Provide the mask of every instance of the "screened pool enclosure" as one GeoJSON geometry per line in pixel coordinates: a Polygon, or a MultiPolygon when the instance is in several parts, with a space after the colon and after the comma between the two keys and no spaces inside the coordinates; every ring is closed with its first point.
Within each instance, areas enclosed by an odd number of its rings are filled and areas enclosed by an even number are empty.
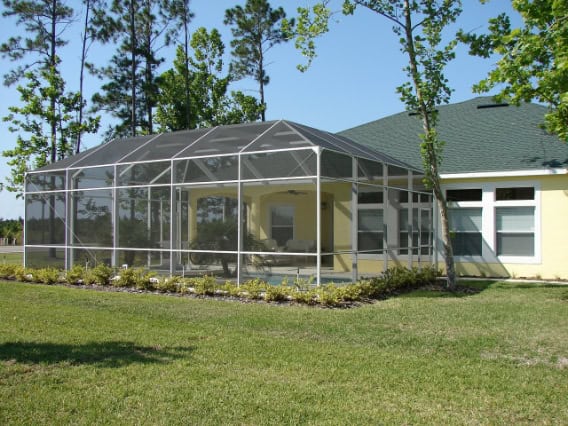
{"type": "Polygon", "coordinates": [[[391,265],[415,266],[432,263],[433,230],[432,195],[421,186],[422,173],[392,158],[340,136],[288,121],[275,121],[184,131],[112,141],[26,174],[25,264],[31,267],[53,266],[67,269],[76,264],[91,267],[101,262],[117,267],[145,267],[165,274],[188,275],[214,274],[240,281],[252,277],[312,277],[314,283],[336,280],[352,280],[379,273],[391,265]]]}

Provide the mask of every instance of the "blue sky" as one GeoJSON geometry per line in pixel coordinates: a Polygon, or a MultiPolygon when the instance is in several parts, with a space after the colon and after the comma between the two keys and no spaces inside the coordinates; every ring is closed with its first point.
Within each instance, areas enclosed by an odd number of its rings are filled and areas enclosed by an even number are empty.
{"type": "MultiPolygon", "coordinates": [[[[354,16],[346,17],[338,14],[330,32],[318,41],[318,57],[307,72],[301,73],[295,67],[304,60],[291,44],[275,46],[268,56],[270,83],[266,88],[267,120],[287,119],[332,132],[343,130],[402,111],[404,107],[394,89],[407,79],[403,70],[406,59],[400,51],[396,35],[392,34],[390,21],[361,8],[354,16]]],[[[453,89],[452,102],[460,102],[476,96],[471,90],[472,85],[484,77],[494,64],[496,58],[485,60],[468,56],[466,47],[460,46],[457,50],[457,58],[447,67],[446,74],[453,89]]],[[[463,0],[463,12],[456,25],[448,30],[448,36],[452,36],[457,29],[485,31],[489,18],[505,12],[512,16],[514,23],[519,21],[508,0],[494,0],[483,6],[476,0],[463,0]]],[[[224,11],[240,1],[228,0],[191,0],[191,7],[195,14],[192,24],[193,29],[203,26],[209,29],[216,28],[220,30],[226,45],[226,65],[230,59],[230,30],[223,25],[224,11]]],[[[79,37],[80,30],[78,25],[63,34],[71,43],[62,53],[67,90],[77,90],[80,54],[79,37]]],[[[24,203],[6,190],[0,193],[0,218],[16,218],[24,214],[24,203]]],[[[8,106],[17,105],[19,100],[15,87],[0,86],[0,116],[4,117],[8,112],[8,106]]],[[[274,7],[280,5],[285,8],[289,16],[293,16],[297,7],[313,4],[314,0],[285,0],[271,3],[274,7]]],[[[102,65],[114,50],[109,46],[93,46],[89,59],[102,65]]],[[[16,135],[8,132],[6,123],[0,122],[0,151],[14,147],[16,135]]],[[[4,40],[20,31],[8,18],[1,18],[2,22],[0,29],[0,40],[4,40]]],[[[258,87],[252,80],[242,80],[231,87],[255,95],[258,87]]],[[[101,83],[89,76],[85,94],[90,98],[101,83]]],[[[173,58],[173,49],[164,52],[165,61],[161,70],[170,69],[173,58]]],[[[0,160],[0,180],[4,181],[9,171],[3,156],[0,160]]],[[[86,148],[99,144],[100,137],[92,135],[85,139],[86,148]]],[[[3,72],[15,66],[5,59],[0,59],[0,68],[3,72]]],[[[339,9],[342,1],[335,0],[335,7],[339,9]]],[[[80,3],[75,0],[68,4],[80,3]]]]}

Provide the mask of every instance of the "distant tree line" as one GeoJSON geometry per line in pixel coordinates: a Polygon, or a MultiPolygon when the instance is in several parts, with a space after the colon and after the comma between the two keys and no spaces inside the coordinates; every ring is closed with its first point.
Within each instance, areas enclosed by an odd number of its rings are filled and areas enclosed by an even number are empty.
{"type": "Polygon", "coordinates": [[[0,241],[0,245],[11,244],[20,244],[22,239],[23,225],[23,218],[15,219],[0,219],[0,241]]]}

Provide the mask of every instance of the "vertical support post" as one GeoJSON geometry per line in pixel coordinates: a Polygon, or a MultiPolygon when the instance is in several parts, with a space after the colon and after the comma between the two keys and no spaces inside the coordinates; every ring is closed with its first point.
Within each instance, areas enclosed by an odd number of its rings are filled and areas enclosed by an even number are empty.
{"type": "Polygon", "coordinates": [[[438,261],[439,233],[439,214],[438,210],[437,201],[434,193],[431,197],[433,216],[433,225],[432,236],[433,240],[432,242],[433,246],[432,251],[433,249],[433,263],[436,270],[438,270],[438,266],[439,260],[438,261]]]}
{"type": "Polygon", "coordinates": [[[408,169],[407,174],[407,184],[408,206],[408,217],[407,242],[408,246],[407,265],[410,270],[413,265],[413,258],[414,246],[413,242],[414,224],[414,207],[413,200],[414,196],[413,187],[412,171],[408,169]]]}
{"type": "Polygon", "coordinates": [[[175,173],[174,172],[174,162],[173,158],[170,162],[170,230],[169,246],[170,272],[170,276],[174,276],[177,269],[177,257],[174,253],[174,249],[181,247],[181,244],[177,246],[178,236],[178,221],[182,215],[178,215],[177,192],[176,188],[174,186],[175,173]]]}
{"type": "Polygon", "coordinates": [[[388,165],[385,163],[383,163],[383,204],[383,271],[386,271],[388,268],[389,252],[388,237],[388,227],[390,211],[389,193],[388,182],[389,184],[388,169],[388,165]]]}
{"type": "Polygon", "coordinates": [[[358,249],[359,251],[358,242],[358,178],[357,180],[358,172],[358,164],[356,158],[352,156],[352,173],[351,206],[351,238],[352,260],[352,278],[353,282],[356,282],[358,278],[358,249]]]}
{"type": "Polygon", "coordinates": [[[321,241],[322,236],[321,229],[321,183],[321,149],[318,147],[315,148],[317,161],[316,162],[316,285],[319,287],[321,284],[321,252],[322,248],[321,241]]]}
{"type": "Polygon", "coordinates": [[[118,167],[115,163],[113,168],[114,174],[112,192],[113,207],[112,211],[113,243],[112,248],[111,263],[112,267],[118,267],[118,253],[117,249],[119,245],[119,199],[117,185],[118,187],[118,167]]]}
{"type": "Polygon", "coordinates": [[[27,171],[24,176],[24,189],[23,193],[24,205],[24,219],[22,233],[23,258],[24,267],[27,267],[27,253],[26,255],[27,249],[27,209],[28,211],[27,202],[27,195],[26,191],[28,176],[27,171]]]}
{"type": "Polygon", "coordinates": [[[242,184],[241,180],[242,172],[241,170],[242,166],[242,157],[240,152],[237,157],[238,159],[238,172],[237,195],[237,224],[238,222],[237,231],[237,285],[240,286],[241,280],[242,259],[243,241],[243,229],[242,211],[243,207],[242,196],[242,184]]]}
{"type": "Polygon", "coordinates": [[[72,240],[74,225],[73,217],[72,212],[72,207],[70,202],[72,198],[69,191],[71,188],[69,184],[69,177],[70,173],[68,169],[66,169],[65,174],[65,180],[64,184],[65,192],[65,225],[65,269],[68,270],[72,267],[73,263],[72,254],[73,249],[70,247],[72,240]]]}

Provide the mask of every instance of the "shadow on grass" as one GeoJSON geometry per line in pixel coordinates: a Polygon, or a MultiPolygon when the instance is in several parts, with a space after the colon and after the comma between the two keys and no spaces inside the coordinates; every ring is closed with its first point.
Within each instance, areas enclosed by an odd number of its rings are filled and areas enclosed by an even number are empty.
{"type": "Polygon", "coordinates": [[[454,290],[450,290],[442,285],[430,286],[411,291],[400,295],[401,298],[460,298],[469,297],[480,293],[487,289],[496,283],[495,281],[487,280],[477,280],[475,281],[464,281],[459,283],[454,290]]]}
{"type": "Polygon", "coordinates": [[[52,364],[66,362],[77,365],[84,364],[92,364],[104,367],[119,367],[136,363],[144,364],[157,363],[168,363],[186,356],[195,349],[191,347],[180,347],[164,349],[158,346],[139,346],[129,342],[97,342],[79,345],[30,342],[7,342],[0,345],[0,360],[32,364],[52,364]]]}

